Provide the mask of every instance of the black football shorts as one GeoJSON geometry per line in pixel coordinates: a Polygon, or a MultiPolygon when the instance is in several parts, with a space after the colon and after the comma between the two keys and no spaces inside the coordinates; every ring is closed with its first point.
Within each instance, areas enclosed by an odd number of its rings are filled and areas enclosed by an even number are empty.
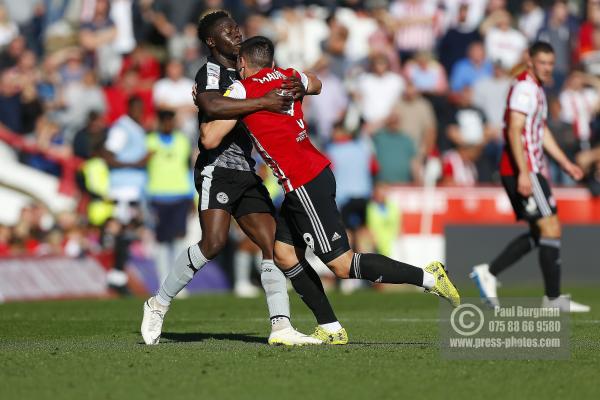
{"type": "Polygon", "coordinates": [[[350,249],[345,227],[343,223],[342,218],[335,201],[336,185],[334,176],[330,168],[325,168],[320,174],[311,181],[286,194],[277,221],[276,240],[301,248],[310,247],[319,258],[325,263],[330,262],[350,249]]]}
{"type": "Polygon", "coordinates": [[[244,171],[214,166],[195,167],[194,174],[195,185],[200,197],[199,212],[210,209],[223,209],[236,218],[255,213],[269,213],[275,216],[275,209],[268,192],[262,182],[261,178],[251,171],[244,171]]]}
{"type": "Polygon", "coordinates": [[[530,177],[532,185],[533,196],[525,197],[518,192],[518,176],[501,176],[503,185],[510,200],[515,213],[518,220],[523,220],[532,222],[544,217],[555,215],[557,211],[556,203],[550,187],[546,179],[542,174],[530,173],[530,177]]]}

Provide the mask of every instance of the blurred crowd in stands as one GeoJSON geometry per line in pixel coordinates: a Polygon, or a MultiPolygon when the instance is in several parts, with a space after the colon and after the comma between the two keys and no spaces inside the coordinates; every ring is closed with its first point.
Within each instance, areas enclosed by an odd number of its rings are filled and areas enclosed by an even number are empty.
{"type": "MultiPolygon", "coordinates": [[[[381,233],[386,206],[386,184],[420,184],[434,178],[440,184],[468,186],[498,183],[497,165],[503,144],[502,130],[505,98],[514,73],[523,68],[529,43],[539,39],[551,43],[556,53],[554,80],[547,88],[549,104],[548,124],[569,156],[587,170],[586,183],[598,193],[600,121],[600,0],[543,1],[525,0],[315,0],[0,0],[0,128],[22,136],[40,151],[19,153],[20,162],[58,177],[63,173],[60,159],[77,157],[83,161],[78,179],[82,202],[78,212],[50,217],[38,203],[24,209],[16,227],[0,226],[0,254],[62,253],[75,256],[94,249],[111,248],[118,259],[133,240],[149,236],[172,247],[155,257],[169,260],[187,231],[186,218],[193,207],[194,190],[190,174],[197,151],[197,116],[191,94],[195,74],[206,58],[207,50],[197,39],[196,22],[206,10],[226,8],[240,25],[246,37],[263,34],[276,42],[276,62],[282,66],[314,71],[324,83],[322,93],[303,102],[313,140],[331,157],[338,184],[338,201],[349,228],[360,231],[367,223],[369,203],[376,204],[370,215],[381,233]],[[169,207],[183,210],[176,223],[161,221],[161,214],[170,216],[169,207]]],[[[555,185],[577,184],[550,162],[550,178],[555,185]]],[[[276,184],[261,167],[275,196],[276,184]]]]}

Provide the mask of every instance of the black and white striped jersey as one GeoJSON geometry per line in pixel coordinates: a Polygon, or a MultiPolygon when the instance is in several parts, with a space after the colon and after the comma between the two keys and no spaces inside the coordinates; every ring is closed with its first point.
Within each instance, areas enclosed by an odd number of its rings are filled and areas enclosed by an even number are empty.
{"type": "MultiPolygon", "coordinates": [[[[217,148],[209,150],[205,149],[199,140],[198,144],[200,151],[196,165],[197,167],[214,166],[245,171],[253,171],[255,165],[255,161],[252,157],[252,143],[243,124],[244,123],[238,122],[234,129],[225,137],[217,148]]],[[[226,68],[212,57],[208,57],[207,61],[196,74],[195,80],[197,88],[197,93],[212,92],[218,92],[223,94],[228,88],[238,77],[235,69],[226,68]]],[[[198,114],[199,123],[203,121],[205,116],[201,110],[198,114]]]]}

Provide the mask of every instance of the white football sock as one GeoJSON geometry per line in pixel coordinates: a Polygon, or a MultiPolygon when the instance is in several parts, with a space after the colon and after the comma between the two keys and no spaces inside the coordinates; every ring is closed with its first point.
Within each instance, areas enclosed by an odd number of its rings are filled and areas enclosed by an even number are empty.
{"type": "Polygon", "coordinates": [[[330,333],[334,333],[342,329],[342,325],[338,322],[340,321],[335,321],[335,322],[323,324],[318,325],[325,330],[330,333]]]}
{"type": "Polygon", "coordinates": [[[434,287],[435,285],[435,279],[434,275],[424,270],[423,273],[423,280],[422,287],[426,289],[430,289],[434,287]]]}
{"type": "Polygon", "coordinates": [[[195,273],[203,267],[208,261],[204,256],[199,248],[198,244],[194,244],[179,255],[169,273],[160,287],[156,297],[157,301],[164,306],[170,305],[171,301],[192,279],[195,273]]]}
{"type": "Polygon", "coordinates": [[[269,316],[272,321],[272,328],[276,330],[290,326],[290,312],[289,299],[287,289],[287,284],[285,276],[274,263],[273,260],[263,260],[261,264],[261,282],[265,293],[269,312],[269,316]],[[277,321],[273,322],[276,317],[277,321]]]}

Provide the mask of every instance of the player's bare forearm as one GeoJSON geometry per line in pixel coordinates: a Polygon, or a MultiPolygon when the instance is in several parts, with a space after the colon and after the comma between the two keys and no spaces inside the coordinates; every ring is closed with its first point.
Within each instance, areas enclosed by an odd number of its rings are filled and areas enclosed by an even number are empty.
{"type": "Polygon", "coordinates": [[[508,133],[510,146],[510,150],[517,165],[518,172],[517,183],[517,189],[519,194],[525,197],[528,197],[532,195],[532,184],[529,175],[529,167],[526,161],[525,149],[524,148],[522,134],[526,121],[526,115],[515,111],[511,111],[510,115],[508,133]]]}
{"type": "Polygon", "coordinates": [[[582,179],[584,175],[583,170],[577,165],[571,162],[566,155],[562,150],[556,141],[550,130],[546,126],[545,128],[543,146],[546,152],[560,165],[562,169],[570,175],[573,179],[577,181],[582,179]]]}
{"type": "Polygon", "coordinates": [[[237,120],[233,119],[234,120],[215,120],[208,122],[204,122],[200,124],[200,139],[202,144],[205,149],[213,149],[218,147],[224,137],[235,127],[237,120]]]}
{"type": "Polygon", "coordinates": [[[200,110],[210,119],[226,120],[231,119],[237,119],[251,113],[261,111],[265,108],[262,98],[248,99],[235,99],[224,97],[220,92],[207,92],[197,94],[196,99],[196,104],[200,110]]]}
{"type": "Polygon", "coordinates": [[[543,143],[544,150],[562,167],[569,162],[569,161],[565,154],[560,147],[556,141],[551,131],[546,126],[545,129],[543,143]]]}
{"type": "Polygon", "coordinates": [[[276,89],[272,90],[262,97],[249,99],[234,99],[229,97],[223,96],[218,92],[211,92],[197,93],[195,88],[192,95],[194,102],[199,109],[208,119],[215,120],[239,119],[251,113],[262,111],[267,111],[284,114],[288,111],[293,101],[292,96],[282,96],[278,94],[276,89]]]}
{"type": "Polygon", "coordinates": [[[526,115],[519,112],[511,111],[510,116],[510,121],[508,135],[509,137],[510,149],[518,169],[520,173],[528,173],[529,171],[525,156],[525,151],[522,140],[522,134],[526,119],[526,115]]]}
{"type": "Polygon", "coordinates": [[[322,86],[322,82],[320,80],[315,74],[307,72],[305,72],[306,77],[307,75],[308,81],[308,85],[306,90],[306,94],[309,95],[317,95],[321,93],[322,86]]]}

